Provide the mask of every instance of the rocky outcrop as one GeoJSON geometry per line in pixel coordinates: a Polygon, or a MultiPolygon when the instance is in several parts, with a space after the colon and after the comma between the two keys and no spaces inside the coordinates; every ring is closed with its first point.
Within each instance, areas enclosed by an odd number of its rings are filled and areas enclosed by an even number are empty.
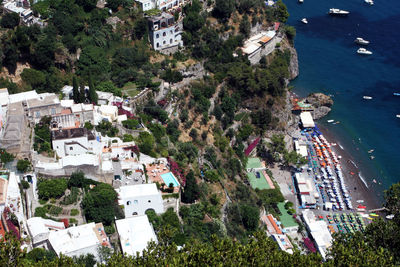
{"type": "Polygon", "coordinates": [[[289,79],[292,80],[296,78],[299,74],[299,72],[298,57],[296,49],[290,46],[289,48],[291,56],[290,58],[289,69],[289,79]]]}
{"type": "Polygon", "coordinates": [[[314,108],[313,117],[316,121],[317,120],[327,115],[331,110],[331,106],[333,105],[333,101],[331,97],[326,95],[322,93],[312,93],[306,98],[306,102],[311,104],[314,108]]]}

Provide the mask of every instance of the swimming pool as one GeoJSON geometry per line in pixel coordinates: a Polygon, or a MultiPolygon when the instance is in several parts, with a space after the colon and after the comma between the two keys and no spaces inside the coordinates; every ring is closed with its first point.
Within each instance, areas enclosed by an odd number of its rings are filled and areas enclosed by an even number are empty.
{"type": "Polygon", "coordinates": [[[175,187],[176,187],[180,185],[179,183],[172,173],[173,172],[167,172],[169,173],[162,174],[161,177],[164,182],[166,186],[169,186],[170,183],[172,183],[174,188],[175,187]]]}

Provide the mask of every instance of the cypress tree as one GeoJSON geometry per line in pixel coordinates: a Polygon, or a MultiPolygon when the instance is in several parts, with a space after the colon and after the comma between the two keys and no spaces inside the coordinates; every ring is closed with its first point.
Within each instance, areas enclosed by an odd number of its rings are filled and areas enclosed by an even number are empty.
{"type": "Polygon", "coordinates": [[[85,103],[86,97],[85,87],[82,83],[80,86],[79,102],[80,103],[85,103]]]}
{"type": "Polygon", "coordinates": [[[80,95],[79,91],[78,82],[76,76],[73,76],[73,99],[75,103],[79,103],[80,99],[80,95]]]}
{"type": "Polygon", "coordinates": [[[88,97],[90,102],[96,105],[97,105],[98,100],[98,96],[96,92],[92,77],[91,73],[89,73],[89,93],[88,97]]]}

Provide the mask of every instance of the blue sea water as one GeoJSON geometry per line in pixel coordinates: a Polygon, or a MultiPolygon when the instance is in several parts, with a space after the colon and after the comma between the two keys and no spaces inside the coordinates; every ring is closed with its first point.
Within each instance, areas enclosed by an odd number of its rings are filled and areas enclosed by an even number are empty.
{"type": "Polygon", "coordinates": [[[288,24],[295,26],[297,31],[295,43],[299,58],[300,76],[291,83],[298,95],[305,96],[312,92],[322,92],[333,96],[334,104],[332,112],[319,122],[337,137],[338,141],[353,157],[369,187],[381,198],[382,192],[392,184],[400,181],[400,119],[396,118],[396,114],[400,114],[400,96],[393,96],[393,92],[400,92],[400,1],[391,1],[375,0],[375,5],[371,6],[360,0],[304,0],[304,4],[300,4],[295,0],[284,0],[290,14],[288,24]],[[361,37],[371,42],[367,49],[372,51],[374,55],[362,56],[356,53],[358,46],[354,43],[355,37],[361,37]],[[329,8],[337,8],[350,11],[349,17],[333,17],[328,15],[329,8]],[[371,160],[367,151],[374,148],[375,159],[371,160]],[[330,118],[342,123],[334,125],[326,123],[330,118]],[[308,24],[304,24],[299,21],[304,17],[308,19],[308,24]],[[373,96],[372,100],[363,99],[364,95],[373,96]],[[374,178],[378,183],[372,183],[374,178]]]}

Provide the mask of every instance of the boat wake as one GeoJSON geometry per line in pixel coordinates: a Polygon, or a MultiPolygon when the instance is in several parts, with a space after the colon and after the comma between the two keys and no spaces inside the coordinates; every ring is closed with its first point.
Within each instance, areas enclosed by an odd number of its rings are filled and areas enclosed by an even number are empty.
{"type": "Polygon", "coordinates": [[[340,144],[338,144],[341,149],[344,150],[344,147],[340,144]]]}
{"type": "Polygon", "coordinates": [[[358,174],[358,176],[359,176],[361,180],[367,188],[369,188],[366,181],[365,182],[364,176],[363,178],[360,171],[358,174]]]}
{"type": "Polygon", "coordinates": [[[349,160],[357,169],[358,167],[354,161],[350,160],[349,160]]]}

